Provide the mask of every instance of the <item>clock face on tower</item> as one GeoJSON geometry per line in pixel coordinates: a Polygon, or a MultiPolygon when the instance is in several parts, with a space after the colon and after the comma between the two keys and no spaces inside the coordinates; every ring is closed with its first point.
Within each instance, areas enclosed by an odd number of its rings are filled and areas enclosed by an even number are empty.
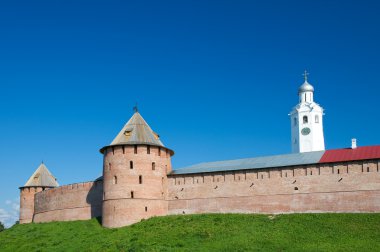
{"type": "Polygon", "coordinates": [[[301,134],[305,136],[309,134],[310,134],[311,131],[310,128],[306,127],[301,130],[301,134]]]}

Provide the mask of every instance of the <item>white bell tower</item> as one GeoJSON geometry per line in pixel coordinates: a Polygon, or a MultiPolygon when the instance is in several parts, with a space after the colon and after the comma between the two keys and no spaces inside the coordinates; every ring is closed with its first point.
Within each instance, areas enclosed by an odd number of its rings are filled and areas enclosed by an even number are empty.
{"type": "Polygon", "coordinates": [[[292,149],[292,153],[297,153],[326,150],[325,149],[323,127],[323,108],[314,102],[314,89],[312,85],[308,83],[307,78],[308,73],[305,70],[304,77],[304,83],[300,87],[298,91],[299,99],[299,104],[294,107],[290,114],[291,124],[291,133],[292,149]]]}

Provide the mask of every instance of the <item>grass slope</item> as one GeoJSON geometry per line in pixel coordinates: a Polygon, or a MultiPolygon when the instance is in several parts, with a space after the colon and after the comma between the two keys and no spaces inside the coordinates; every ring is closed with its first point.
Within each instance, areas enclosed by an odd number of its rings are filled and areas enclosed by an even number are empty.
{"type": "Polygon", "coordinates": [[[0,251],[253,251],[380,251],[380,214],[297,214],[272,216],[264,215],[224,214],[207,214],[203,215],[191,215],[156,217],[131,226],[118,229],[103,229],[96,219],[85,221],[63,222],[17,225],[5,231],[0,233],[0,251]]]}

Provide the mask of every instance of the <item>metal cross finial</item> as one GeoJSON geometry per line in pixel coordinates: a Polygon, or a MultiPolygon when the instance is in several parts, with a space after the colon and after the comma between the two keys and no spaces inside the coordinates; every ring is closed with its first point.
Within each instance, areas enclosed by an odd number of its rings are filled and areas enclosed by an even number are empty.
{"type": "Polygon", "coordinates": [[[304,74],[302,74],[304,77],[305,82],[307,82],[308,76],[309,74],[305,69],[304,74]]]}
{"type": "Polygon", "coordinates": [[[133,108],[133,109],[135,113],[138,112],[138,108],[137,103],[136,104],[133,108]]]}

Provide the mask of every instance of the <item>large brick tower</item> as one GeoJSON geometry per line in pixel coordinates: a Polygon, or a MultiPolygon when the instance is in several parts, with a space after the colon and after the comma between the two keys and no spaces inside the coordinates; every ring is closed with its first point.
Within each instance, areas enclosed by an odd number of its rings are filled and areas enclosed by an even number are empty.
{"type": "Polygon", "coordinates": [[[26,223],[30,223],[33,221],[34,209],[34,199],[35,193],[42,191],[48,188],[58,187],[57,179],[52,175],[43,162],[42,162],[37,169],[29,179],[24,186],[20,187],[20,218],[19,220],[20,224],[26,223]]]}
{"type": "Polygon", "coordinates": [[[136,109],[135,113],[112,142],[109,146],[104,147],[99,151],[104,155],[103,170],[103,205],[102,222],[103,226],[111,228],[129,225],[154,216],[166,215],[168,210],[168,204],[166,200],[167,190],[167,173],[171,171],[171,157],[175,152],[165,147],[159,139],[159,135],[152,131],[152,130],[136,109]]]}

